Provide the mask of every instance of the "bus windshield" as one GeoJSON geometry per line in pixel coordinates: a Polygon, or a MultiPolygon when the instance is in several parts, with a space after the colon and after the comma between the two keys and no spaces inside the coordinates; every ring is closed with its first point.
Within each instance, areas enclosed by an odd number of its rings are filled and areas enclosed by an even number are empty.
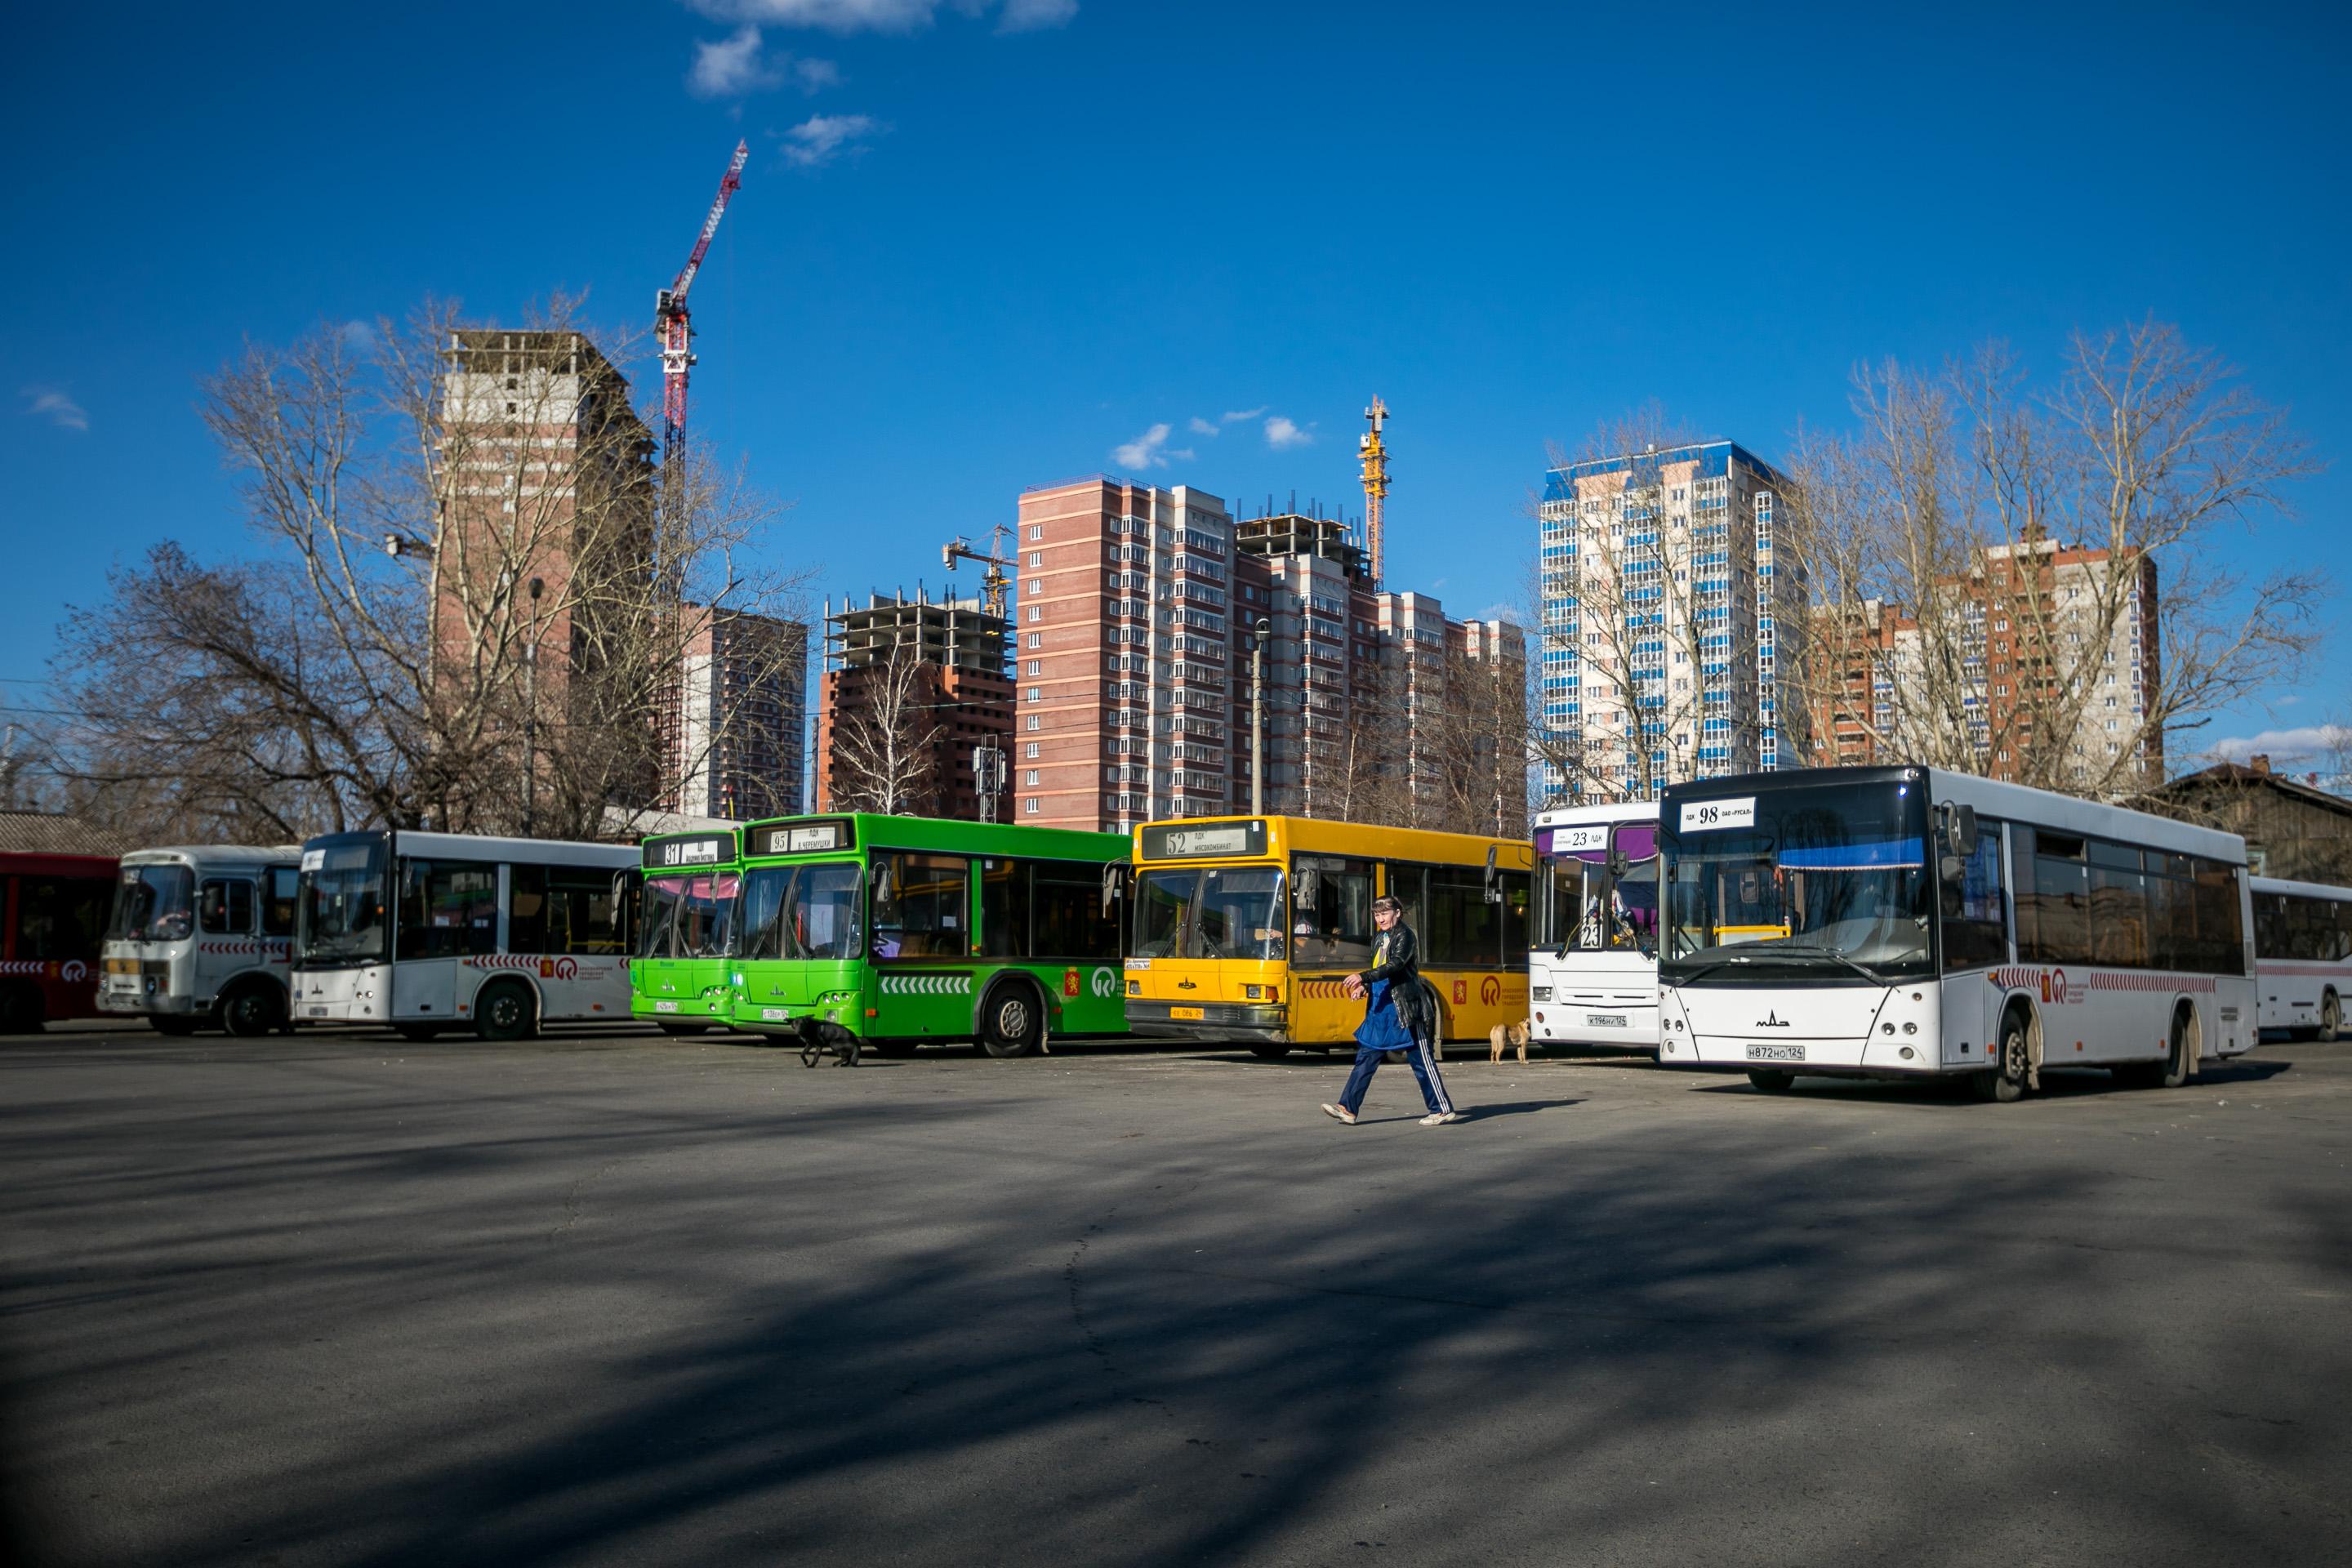
{"type": "Polygon", "coordinates": [[[107,932],[109,939],[131,941],[177,941],[191,935],[194,903],[194,877],[191,868],[176,865],[154,864],[122,868],[107,932]]]}
{"type": "Polygon", "coordinates": [[[1146,958],[1244,959],[1281,963],[1286,954],[1283,872],[1276,866],[1193,869],[1155,868],[1143,873],[1137,883],[1133,954],[1146,958]]]}
{"type": "Polygon", "coordinates": [[[639,956],[650,958],[677,957],[688,958],[724,956],[730,950],[738,873],[707,872],[681,875],[646,876],[641,892],[639,956]]]}
{"type": "Polygon", "coordinates": [[[740,956],[753,960],[847,961],[864,956],[859,938],[860,867],[852,861],[756,868],[743,877],[740,924],[740,956]]]}
{"type": "Polygon", "coordinates": [[[1747,978],[1888,982],[1929,973],[1930,868],[1927,862],[1924,791],[1915,783],[1762,788],[1749,801],[1682,802],[1664,825],[1669,943],[1661,962],[1661,979],[1671,984],[1729,972],[1747,978]],[[1727,826],[1698,826],[1700,811],[1734,818],[1727,826]]]}
{"type": "Polygon", "coordinates": [[[386,852],[383,837],[372,835],[306,851],[299,884],[297,951],[305,962],[336,963],[381,960],[386,955],[384,921],[386,852]]]}
{"type": "Polygon", "coordinates": [[[1654,822],[1612,824],[1599,834],[1561,829],[1538,829],[1541,901],[1537,945],[1566,952],[1622,952],[1655,954],[1658,923],[1658,830],[1654,822]],[[1608,866],[1612,845],[1625,869],[1614,874],[1608,866]]]}

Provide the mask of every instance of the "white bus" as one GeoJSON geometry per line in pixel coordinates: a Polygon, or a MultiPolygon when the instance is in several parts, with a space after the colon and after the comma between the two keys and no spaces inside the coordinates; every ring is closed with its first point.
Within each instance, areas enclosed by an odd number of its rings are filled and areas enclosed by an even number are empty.
{"type": "Polygon", "coordinates": [[[101,977],[96,1003],[103,1013],[144,1016],[159,1033],[182,1037],[204,1026],[219,1026],[233,1036],[255,1037],[283,1028],[289,1023],[288,980],[299,846],[271,847],[176,847],[135,851],[122,856],[100,957],[101,977]]]}
{"type": "Polygon", "coordinates": [[[628,918],[639,851],[635,847],[380,829],[320,837],[302,847],[294,962],[296,1021],[386,1024],[412,1039],[425,1039],[453,1026],[467,1026],[485,1040],[527,1038],[541,1022],[630,1019],[628,918]]]}
{"type": "Polygon", "coordinates": [[[1658,805],[1654,801],[1558,808],[1538,814],[1533,833],[1538,860],[1534,942],[1530,949],[1530,1036],[1536,1039],[1656,1055],[1659,1046],[1656,948],[1658,930],[1658,805]]]}
{"type": "Polygon", "coordinates": [[[2258,1038],[2244,845],[2238,837],[2137,812],[1942,770],[1889,765],[1759,773],[1669,787],[1663,801],[1662,1060],[1668,1064],[1744,1068],[1759,1089],[1785,1090],[1799,1074],[1890,1078],[1966,1075],[1983,1097],[2011,1101],[2036,1084],[2042,1066],[2097,1066],[2133,1084],[2179,1086],[2206,1059],[2245,1052],[2258,1038]]]}
{"type": "Polygon", "coordinates": [[[2259,877],[2251,879],[2261,1026],[2329,1042],[2338,1038],[2343,1027],[2343,997],[2352,994],[2352,889],[2259,877]]]}

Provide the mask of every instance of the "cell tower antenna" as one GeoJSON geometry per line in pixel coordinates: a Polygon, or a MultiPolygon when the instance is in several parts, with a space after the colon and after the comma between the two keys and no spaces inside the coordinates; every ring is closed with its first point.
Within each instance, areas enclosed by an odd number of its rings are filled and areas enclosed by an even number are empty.
{"type": "Polygon", "coordinates": [[[696,362],[688,304],[688,292],[730,199],[740,186],[748,157],[748,141],[739,141],[708,215],[687,261],[671,286],[657,292],[656,324],[664,381],[663,456],[666,468],[683,449],[689,369],[696,362]]]}
{"type": "Polygon", "coordinates": [[[1371,426],[1369,433],[1360,437],[1361,481],[1365,497],[1364,527],[1370,584],[1376,592],[1382,586],[1384,500],[1389,489],[1387,454],[1382,431],[1390,411],[1377,394],[1364,416],[1371,426]]]}

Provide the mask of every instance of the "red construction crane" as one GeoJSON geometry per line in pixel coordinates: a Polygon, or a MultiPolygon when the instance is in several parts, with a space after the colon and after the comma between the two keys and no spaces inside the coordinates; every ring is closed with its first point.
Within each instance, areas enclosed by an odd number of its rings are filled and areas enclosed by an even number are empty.
{"type": "Polygon", "coordinates": [[[672,285],[657,293],[656,331],[660,340],[664,384],[664,464],[677,457],[683,447],[688,372],[697,358],[690,350],[691,331],[686,298],[731,197],[740,185],[742,171],[748,160],[748,141],[739,142],[690,255],[672,285]]]}

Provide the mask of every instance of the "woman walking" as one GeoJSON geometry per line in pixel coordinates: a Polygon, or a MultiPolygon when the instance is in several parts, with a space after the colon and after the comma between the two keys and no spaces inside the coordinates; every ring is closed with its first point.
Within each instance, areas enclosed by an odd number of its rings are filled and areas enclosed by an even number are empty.
{"type": "Polygon", "coordinates": [[[1431,1002],[1419,976],[1416,934],[1402,921],[1402,906],[1397,899],[1385,895],[1373,902],[1374,922],[1380,933],[1370,969],[1346,978],[1347,994],[1367,1000],[1366,1016],[1354,1036],[1360,1047],[1354,1066],[1338,1103],[1324,1103],[1323,1111],[1345,1124],[1355,1124],[1374,1074],[1387,1052],[1404,1051],[1429,1110],[1421,1121],[1423,1125],[1440,1125],[1462,1120],[1447,1094],[1431,1043],[1435,1026],[1431,1002]]]}

